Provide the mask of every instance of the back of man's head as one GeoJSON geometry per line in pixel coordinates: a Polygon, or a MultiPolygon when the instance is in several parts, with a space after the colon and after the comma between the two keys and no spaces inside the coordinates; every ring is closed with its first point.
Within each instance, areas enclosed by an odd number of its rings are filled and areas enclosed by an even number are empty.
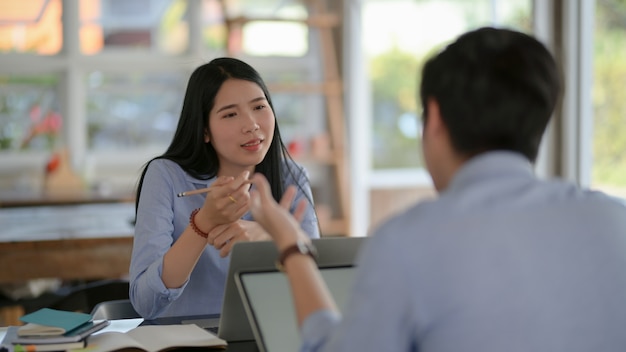
{"type": "MultiPolygon", "coordinates": [[[[543,44],[529,35],[506,29],[482,28],[463,35],[424,65],[420,93],[424,110],[430,97],[438,102],[442,118],[448,129],[454,149],[463,156],[470,157],[489,150],[509,150],[521,153],[531,161],[535,161],[541,139],[560,94],[560,77],[555,60],[543,44]]],[[[424,123],[426,123],[427,111],[424,111],[424,123]]]]}

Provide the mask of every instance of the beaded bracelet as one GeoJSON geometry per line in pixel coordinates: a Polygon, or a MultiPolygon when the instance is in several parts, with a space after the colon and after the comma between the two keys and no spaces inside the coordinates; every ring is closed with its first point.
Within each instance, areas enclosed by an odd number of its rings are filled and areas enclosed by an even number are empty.
{"type": "Polygon", "coordinates": [[[208,238],[208,233],[205,233],[200,230],[195,223],[194,219],[196,214],[198,213],[200,209],[199,208],[192,211],[189,220],[191,228],[200,236],[204,238],[208,238]]]}

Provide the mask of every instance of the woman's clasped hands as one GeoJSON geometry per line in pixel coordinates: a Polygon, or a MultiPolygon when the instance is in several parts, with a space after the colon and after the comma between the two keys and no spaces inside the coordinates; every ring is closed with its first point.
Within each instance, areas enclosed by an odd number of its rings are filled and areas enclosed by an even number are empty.
{"type": "Polygon", "coordinates": [[[205,202],[199,212],[200,216],[207,221],[209,225],[209,229],[213,229],[217,225],[225,224],[233,222],[239,219],[248,211],[250,198],[249,191],[251,182],[249,180],[249,171],[245,171],[236,177],[228,176],[220,176],[210,187],[210,189],[206,196],[205,202]]]}
{"type": "MultiPolygon", "coordinates": [[[[249,171],[245,171],[236,177],[221,176],[211,186],[204,203],[195,220],[200,221],[209,229],[208,233],[207,242],[220,251],[220,256],[224,257],[228,255],[236,242],[243,241],[271,240],[270,236],[260,224],[255,221],[242,220],[241,217],[250,210],[251,201],[249,192],[251,184],[249,171]]],[[[292,186],[286,189],[280,202],[280,207],[288,212],[296,194],[296,188],[292,186]]],[[[296,220],[300,221],[306,209],[306,202],[300,202],[293,215],[296,220]]]]}

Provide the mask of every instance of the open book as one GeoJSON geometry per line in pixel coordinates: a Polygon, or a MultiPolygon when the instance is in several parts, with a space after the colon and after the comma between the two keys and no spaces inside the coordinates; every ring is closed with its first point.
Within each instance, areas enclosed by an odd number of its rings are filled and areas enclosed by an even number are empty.
{"type": "Polygon", "coordinates": [[[225,340],[219,338],[211,332],[205,330],[194,324],[183,324],[181,325],[152,325],[140,326],[126,332],[110,331],[92,334],[87,340],[87,350],[90,352],[101,352],[116,351],[130,349],[135,349],[140,351],[153,352],[176,349],[181,349],[192,347],[209,347],[219,349],[225,349],[227,344],[225,340]]]}

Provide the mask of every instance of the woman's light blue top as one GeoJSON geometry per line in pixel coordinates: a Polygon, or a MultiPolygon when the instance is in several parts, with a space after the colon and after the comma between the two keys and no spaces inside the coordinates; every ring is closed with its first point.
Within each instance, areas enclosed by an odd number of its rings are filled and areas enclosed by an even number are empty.
{"type": "MultiPolygon", "coordinates": [[[[175,162],[164,159],[156,159],[149,164],[144,179],[137,214],[133,249],[130,270],[130,298],[137,312],[147,319],[168,316],[183,316],[213,314],[220,314],[230,256],[222,258],[213,246],[207,245],[190,276],[189,280],[180,288],[166,288],[161,279],[163,256],[188,226],[190,213],[204,204],[205,194],[177,198],[177,194],[184,191],[209,187],[216,179],[203,180],[194,178],[188,174],[175,162]]],[[[293,173],[297,179],[286,171],[284,176],[285,188],[291,184],[299,184],[298,193],[293,203],[293,210],[300,199],[307,196],[312,200],[311,188],[305,171],[301,166],[289,161],[293,173]]],[[[312,205],[309,206],[302,222],[303,229],[312,238],[318,238],[320,234],[316,215],[312,205]]],[[[242,219],[253,220],[251,214],[247,212],[242,219]]]]}

